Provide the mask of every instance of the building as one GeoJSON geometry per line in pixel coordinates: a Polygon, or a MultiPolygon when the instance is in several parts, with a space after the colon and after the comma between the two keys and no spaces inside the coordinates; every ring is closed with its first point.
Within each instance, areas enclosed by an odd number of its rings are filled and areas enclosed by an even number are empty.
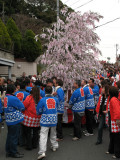
{"type": "Polygon", "coordinates": [[[22,75],[22,73],[25,72],[26,74],[26,76],[31,75],[37,75],[37,63],[35,62],[27,62],[26,60],[22,59],[14,59],[14,56],[12,52],[10,52],[0,49],[0,77],[4,77],[9,78],[15,81],[17,77],[23,76],[22,75]]]}
{"type": "Polygon", "coordinates": [[[15,77],[20,77],[23,73],[24,71],[26,74],[26,76],[31,75],[37,75],[37,63],[35,62],[27,62],[26,60],[22,59],[15,59],[15,63],[13,67],[12,68],[12,76],[15,77]]]}
{"type": "Polygon", "coordinates": [[[12,52],[7,51],[3,49],[0,49],[0,76],[3,77],[7,77],[11,79],[12,75],[12,67],[13,67],[15,63],[14,60],[14,56],[12,52]],[[3,71],[5,70],[5,72],[3,71]],[[4,70],[3,69],[4,67],[4,70]]]}

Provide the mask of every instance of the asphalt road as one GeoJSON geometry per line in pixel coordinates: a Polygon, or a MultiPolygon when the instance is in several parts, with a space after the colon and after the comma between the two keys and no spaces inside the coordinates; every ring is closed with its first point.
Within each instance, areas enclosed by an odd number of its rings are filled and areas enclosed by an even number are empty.
{"type": "MultiPolygon", "coordinates": [[[[72,133],[72,126],[64,126],[63,130],[64,134],[64,139],[63,141],[59,143],[59,150],[58,148],[57,152],[52,152],[50,148],[50,143],[48,140],[48,145],[47,154],[46,152],[47,157],[43,160],[112,160],[112,155],[106,155],[105,153],[107,150],[109,142],[109,134],[108,129],[104,129],[103,144],[97,146],[95,145],[97,134],[97,129],[94,130],[94,136],[86,137],[83,135],[82,139],[81,139],[78,141],[72,141],[72,136],[69,135],[72,133]]],[[[5,144],[7,132],[6,126],[6,124],[4,129],[2,129],[2,133],[0,135],[0,160],[4,160],[8,159],[9,160],[13,160],[13,158],[6,158],[5,153],[5,144]]],[[[23,148],[18,147],[18,149],[20,153],[24,153],[24,158],[21,159],[24,160],[37,160],[38,154],[38,149],[35,149],[31,151],[28,151],[23,148]]]]}

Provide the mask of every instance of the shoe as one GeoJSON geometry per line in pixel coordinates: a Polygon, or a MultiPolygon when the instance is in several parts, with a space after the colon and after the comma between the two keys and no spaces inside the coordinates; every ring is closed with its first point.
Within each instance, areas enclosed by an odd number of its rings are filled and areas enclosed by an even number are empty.
{"type": "Polygon", "coordinates": [[[79,138],[77,137],[73,137],[72,140],[75,141],[79,140],[79,138]]]}
{"type": "Polygon", "coordinates": [[[107,151],[107,152],[104,153],[109,154],[111,153],[107,151]]]}
{"type": "Polygon", "coordinates": [[[6,153],[6,158],[11,156],[11,153],[6,153]]]}
{"type": "Polygon", "coordinates": [[[73,134],[72,133],[69,135],[73,137],[73,134]]]}
{"type": "Polygon", "coordinates": [[[86,130],[83,131],[84,135],[85,134],[89,132],[86,130]]]}
{"type": "Polygon", "coordinates": [[[26,147],[25,149],[29,151],[33,149],[31,148],[26,147]]]}
{"type": "Polygon", "coordinates": [[[13,154],[10,153],[6,155],[7,157],[16,158],[23,158],[24,156],[24,155],[19,153],[13,154]]]}
{"type": "Polygon", "coordinates": [[[17,152],[17,154],[19,154],[24,156],[24,154],[22,153],[17,152]]]}
{"type": "Polygon", "coordinates": [[[37,149],[38,146],[33,146],[32,150],[33,149],[37,149]]]}
{"type": "Polygon", "coordinates": [[[46,157],[45,153],[43,153],[39,155],[37,159],[39,160],[45,158],[46,157]]]}
{"type": "Polygon", "coordinates": [[[95,134],[91,133],[93,134],[89,133],[86,133],[85,136],[93,136],[95,134]]]}
{"type": "Polygon", "coordinates": [[[56,141],[58,142],[63,141],[63,139],[57,138],[56,141]]]}
{"type": "Polygon", "coordinates": [[[52,151],[55,152],[57,151],[57,148],[52,148],[52,151]]]}
{"type": "Polygon", "coordinates": [[[51,146],[51,150],[54,152],[56,152],[58,148],[57,146],[56,148],[51,146]]]}
{"type": "Polygon", "coordinates": [[[52,151],[55,152],[58,150],[55,148],[53,148],[52,151]]]}
{"type": "Polygon", "coordinates": [[[115,155],[111,157],[114,159],[118,159],[117,158],[115,155]]]}
{"type": "Polygon", "coordinates": [[[10,153],[6,153],[6,158],[8,157],[19,158],[23,158],[21,157],[14,157],[15,155],[19,156],[17,155],[24,156],[24,154],[21,154],[18,152],[14,155],[10,153]]]}
{"type": "Polygon", "coordinates": [[[98,145],[103,143],[102,142],[97,142],[94,144],[98,145]]]}

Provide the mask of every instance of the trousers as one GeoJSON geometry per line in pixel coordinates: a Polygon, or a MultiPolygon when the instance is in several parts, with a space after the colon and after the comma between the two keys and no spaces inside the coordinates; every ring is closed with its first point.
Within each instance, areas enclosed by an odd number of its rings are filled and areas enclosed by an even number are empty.
{"type": "Polygon", "coordinates": [[[19,124],[7,126],[8,130],[6,144],[6,152],[14,155],[15,154],[17,153],[17,148],[19,135],[20,127],[20,123],[17,123],[19,124]]]}
{"type": "Polygon", "coordinates": [[[28,149],[37,148],[39,140],[39,127],[28,127],[23,125],[23,132],[25,137],[26,143],[26,148],[28,149]]]}
{"type": "Polygon", "coordinates": [[[62,126],[62,122],[63,114],[58,114],[57,117],[58,117],[57,128],[57,138],[62,139],[63,139],[63,135],[62,126]]]}
{"type": "Polygon", "coordinates": [[[56,127],[41,127],[40,134],[39,149],[38,155],[39,154],[41,154],[46,152],[47,148],[48,133],[50,129],[50,141],[53,149],[54,148],[58,148],[59,146],[58,147],[58,142],[56,140],[56,127]]]}
{"type": "Polygon", "coordinates": [[[120,132],[116,133],[114,133],[110,132],[110,141],[108,151],[112,154],[116,154],[114,155],[118,158],[120,158],[120,132]]]}
{"type": "Polygon", "coordinates": [[[98,128],[98,133],[97,142],[102,143],[103,131],[104,126],[105,122],[105,115],[101,115],[100,118],[100,120],[98,128]]]}
{"type": "Polygon", "coordinates": [[[93,134],[93,111],[85,110],[86,118],[86,128],[88,132],[88,133],[93,134]]]}
{"type": "Polygon", "coordinates": [[[81,130],[81,116],[78,114],[80,113],[74,112],[74,137],[81,138],[82,135],[81,130]]]}

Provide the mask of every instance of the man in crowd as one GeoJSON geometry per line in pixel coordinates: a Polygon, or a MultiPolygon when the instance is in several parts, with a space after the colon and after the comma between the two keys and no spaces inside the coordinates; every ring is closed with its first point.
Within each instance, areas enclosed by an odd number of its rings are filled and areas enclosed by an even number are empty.
{"type": "Polygon", "coordinates": [[[57,109],[58,115],[57,130],[57,141],[59,141],[63,140],[62,124],[63,119],[64,107],[65,97],[64,92],[62,88],[63,84],[63,81],[61,79],[57,79],[55,88],[56,92],[52,94],[57,98],[58,98],[59,104],[58,108],[57,109]]]}
{"type": "Polygon", "coordinates": [[[93,134],[93,117],[94,119],[93,112],[94,108],[95,110],[95,105],[94,100],[93,93],[92,89],[88,86],[85,80],[82,80],[82,83],[85,96],[85,109],[86,121],[86,125],[87,133],[85,133],[85,136],[92,136],[93,134]]]}
{"type": "Polygon", "coordinates": [[[99,98],[99,88],[97,84],[96,86],[94,79],[92,78],[90,78],[89,83],[89,87],[91,87],[93,91],[95,103],[95,107],[97,105],[99,98]]]}
{"type": "Polygon", "coordinates": [[[23,114],[20,112],[25,110],[25,108],[23,104],[17,97],[13,96],[15,92],[16,89],[14,85],[10,84],[7,87],[7,93],[4,99],[4,106],[5,118],[8,130],[6,144],[6,157],[18,158],[22,158],[23,156],[22,154],[18,153],[17,149],[19,133],[20,129],[20,121],[21,123],[24,119],[23,114]]]}
{"type": "Polygon", "coordinates": [[[81,118],[84,114],[85,110],[85,100],[84,91],[82,87],[81,86],[81,82],[78,80],[77,79],[74,83],[74,86],[75,90],[72,95],[70,99],[69,104],[70,105],[72,110],[74,114],[74,135],[73,140],[78,140],[80,139],[82,135],[81,130],[81,118]]]}

